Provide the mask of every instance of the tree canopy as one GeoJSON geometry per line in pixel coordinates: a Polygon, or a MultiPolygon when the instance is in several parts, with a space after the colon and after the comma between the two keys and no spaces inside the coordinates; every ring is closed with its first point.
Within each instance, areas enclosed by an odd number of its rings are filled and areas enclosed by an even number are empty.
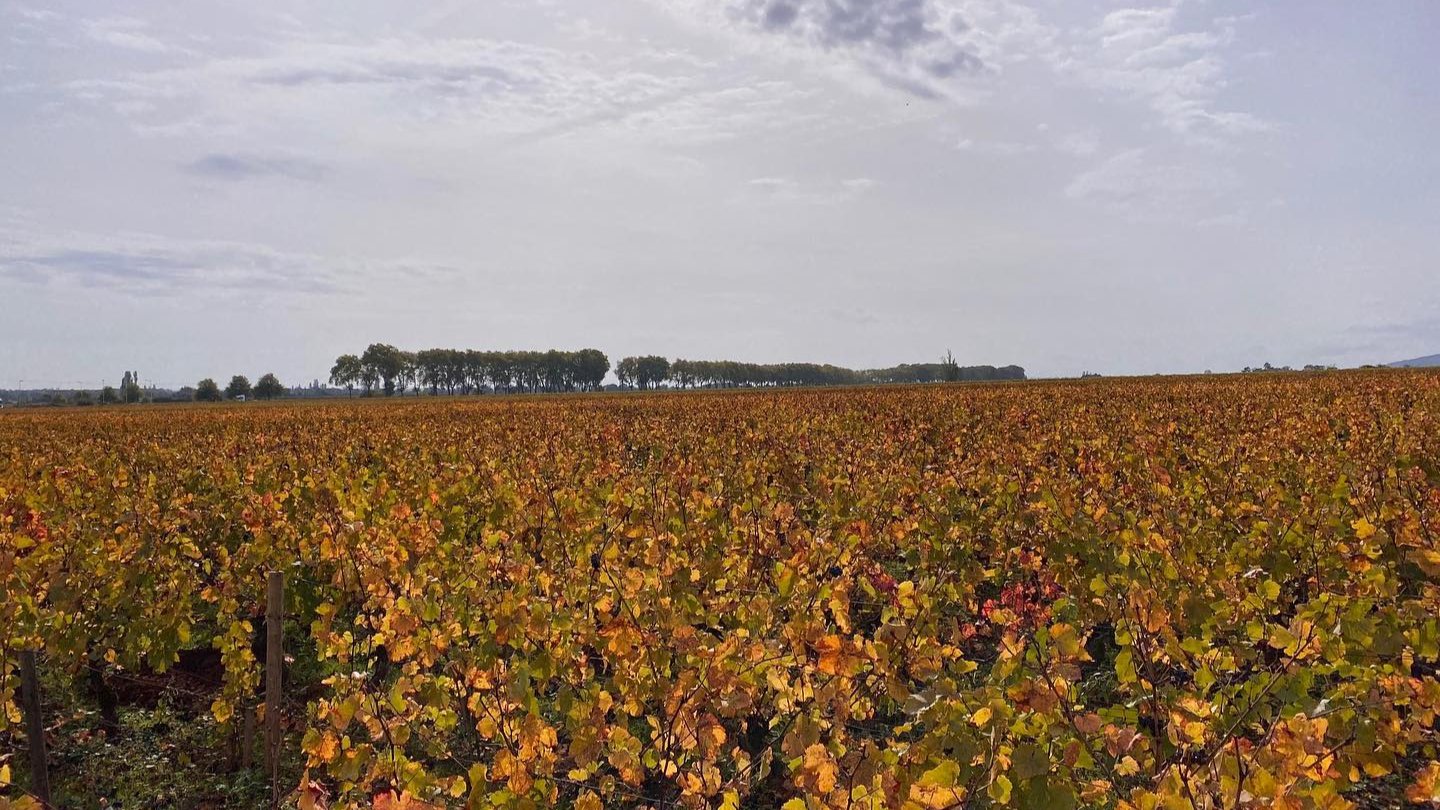
{"type": "Polygon", "coordinates": [[[225,394],[228,399],[236,399],[242,397],[248,397],[251,393],[252,389],[251,384],[247,377],[243,375],[234,375],[225,390],[225,394]]]}
{"type": "Polygon", "coordinates": [[[609,358],[598,349],[534,351],[485,351],[435,348],[411,353],[386,344],[372,344],[361,356],[345,355],[338,358],[331,372],[331,382],[351,390],[358,384],[368,394],[380,389],[388,396],[406,392],[426,390],[433,395],[467,394],[488,390],[506,392],[548,392],[591,391],[599,389],[610,369],[609,358]]]}
{"type": "Polygon", "coordinates": [[[219,402],[222,398],[221,392],[215,379],[207,378],[200,381],[196,386],[194,394],[195,401],[204,402],[219,402]]]}
{"type": "MultiPolygon", "coordinates": [[[[359,385],[367,395],[381,389],[388,396],[409,392],[451,395],[490,391],[512,393],[598,391],[612,367],[607,356],[597,349],[533,351],[483,351],[435,348],[412,352],[376,342],[359,355],[348,354],[338,357],[330,373],[330,382],[351,392],[359,385]]],[[[656,355],[630,356],[619,361],[613,369],[621,387],[650,390],[665,386],[689,388],[820,386],[1010,380],[1025,380],[1025,370],[1018,366],[960,366],[949,352],[939,362],[901,365],[882,369],[856,370],[829,364],[801,363],[762,364],[733,361],[670,359],[656,355]]]]}
{"type": "Polygon", "coordinates": [[[287,390],[273,373],[267,373],[260,378],[254,387],[254,393],[257,398],[264,400],[269,400],[283,397],[287,390]]]}

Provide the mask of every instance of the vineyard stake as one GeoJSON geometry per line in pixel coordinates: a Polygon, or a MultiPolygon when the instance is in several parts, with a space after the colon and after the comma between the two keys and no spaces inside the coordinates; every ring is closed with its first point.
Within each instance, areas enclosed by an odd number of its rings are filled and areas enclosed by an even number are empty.
{"type": "Polygon", "coordinates": [[[256,711],[254,706],[247,702],[242,709],[242,720],[239,743],[240,761],[241,770],[249,771],[252,767],[256,719],[256,711]]]}
{"type": "Polygon", "coordinates": [[[284,577],[283,572],[271,572],[268,577],[267,588],[267,645],[265,691],[266,763],[271,785],[271,807],[279,807],[280,797],[279,772],[282,735],[280,706],[282,698],[283,646],[283,611],[284,577]]]}
{"type": "Polygon", "coordinates": [[[36,652],[23,650],[20,654],[20,665],[21,683],[31,768],[31,781],[30,792],[46,806],[50,805],[50,788],[48,772],[43,719],[41,715],[41,702],[36,663],[36,652]]]}

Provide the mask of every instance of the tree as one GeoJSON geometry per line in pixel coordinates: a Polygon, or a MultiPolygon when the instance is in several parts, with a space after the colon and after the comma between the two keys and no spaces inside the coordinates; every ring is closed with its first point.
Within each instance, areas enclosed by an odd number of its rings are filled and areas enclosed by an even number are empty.
{"type": "Polygon", "coordinates": [[[138,372],[126,371],[123,376],[119,392],[120,400],[127,404],[131,404],[141,402],[142,394],[138,381],[138,372]]]}
{"type": "Polygon", "coordinates": [[[363,372],[362,377],[367,393],[372,389],[377,382],[383,382],[386,396],[392,396],[395,392],[395,384],[404,371],[405,362],[403,353],[395,347],[387,344],[371,344],[361,356],[363,372]]]}
{"type": "Polygon", "coordinates": [[[254,393],[257,398],[264,400],[270,400],[284,396],[287,390],[273,373],[267,373],[260,378],[254,388],[254,393]]]}
{"type": "Polygon", "coordinates": [[[634,357],[628,357],[622,359],[617,365],[615,369],[617,378],[621,386],[628,388],[635,385],[638,374],[638,358],[634,357]]]}
{"type": "Polygon", "coordinates": [[[345,354],[338,358],[330,373],[330,384],[347,389],[347,394],[353,395],[354,387],[361,382],[364,372],[363,364],[358,356],[351,354],[345,354]]]}
{"type": "Polygon", "coordinates": [[[118,403],[120,398],[118,393],[114,387],[108,386],[104,386],[100,394],[99,401],[101,405],[108,405],[118,403]]]}
{"type": "Polygon", "coordinates": [[[951,351],[947,350],[946,355],[941,359],[942,375],[942,379],[946,382],[958,382],[961,377],[960,368],[951,351]]]}
{"type": "Polygon", "coordinates": [[[401,394],[411,388],[415,388],[418,397],[420,382],[420,368],[416,353],[405,351],[400,353],[400,365],[397,379],[400,383],[399,390],[401,394]]]}
{"type": "Polygon", "coordinates": [[[421,350],[415,354],[415,361],[419,386],[430,388],[431,395],[437,395],[443,390],[447,393],[453,393],[450,389],[451,383],[449,350],[439,349],[421,350]]]}
{"type": "Polygon", "coordinates": [[[583,349],[573,354],[574,377],[576,382],[582,390],[594,391],[599,389],[610,369],[610,361],[604,353],[596,349],[583,349]]]}
{"type": "Polygon", "coordinates": [[[616,367],[617,377],[623,385],[637,387],[643,390],[657,386],[670,377],[670,363],[666,358],[654,355],[624,358],[616,367]]]}
{"type": "Polygon", "coordinates": [[[205,378],[198,383],[195,390],[194,397],[195,401],[202,402],[218,402],[222,400],[222,394],[215,380],[211,378],[205,378]]]}
{"type": "Polygon", "coordinates": [[[247,397],[251,394],[252,388],[250,383],[247,377],[243,375],[234,375],[225,390],[225,394],[227,398],[233,400],[242,397],[247,397]]]}
{"type": "Polygon", "coordinates": [[[671,363],[671,378],[679,388],[690,388],[697,384],[699,377],[698,364],[684,359],[677,359],[671,363]]]}

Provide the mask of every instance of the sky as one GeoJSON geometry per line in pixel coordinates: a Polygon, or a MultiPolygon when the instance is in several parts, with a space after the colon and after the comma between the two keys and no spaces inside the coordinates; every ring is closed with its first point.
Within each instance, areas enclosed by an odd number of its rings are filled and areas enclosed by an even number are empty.
{"type": "Polygon", "coordinates": [[[163,387],[274,371],[288,384],[326,377],[335,356],[383,341],[405,348],[569,349],[762,362],[813,361],[867,368],[937,360],[949,349],[962,364],[1021,364],[1034,376],[1239,370],[1260,363],[1356,365],[1440,353],[1440,5],[1430,0],[1277,2],[1060,0],[399,0],[0,2],[0,387],[116,384],[126,368],[163,387]]]}

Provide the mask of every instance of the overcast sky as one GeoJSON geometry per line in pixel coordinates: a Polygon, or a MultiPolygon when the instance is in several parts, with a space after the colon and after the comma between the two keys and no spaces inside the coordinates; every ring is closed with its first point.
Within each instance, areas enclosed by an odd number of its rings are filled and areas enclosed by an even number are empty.
{"type": "Polygon", "coordinates": [[[116,382],[127,367],[164,386],[274,370],[289,384],[325,376],[335,356],[378,340],[409,348],[599,348],[610,353],[879,366],[935,360],[949,348],[962,363],[1023,364],[1033,375],[1228,370],[1262,362],[1359,364],[1440,352],[1440,10],[1435,0],[1151,3],[1069,0],[469,0],[465,2],[0,2],[0,385],[116,382]]]}

